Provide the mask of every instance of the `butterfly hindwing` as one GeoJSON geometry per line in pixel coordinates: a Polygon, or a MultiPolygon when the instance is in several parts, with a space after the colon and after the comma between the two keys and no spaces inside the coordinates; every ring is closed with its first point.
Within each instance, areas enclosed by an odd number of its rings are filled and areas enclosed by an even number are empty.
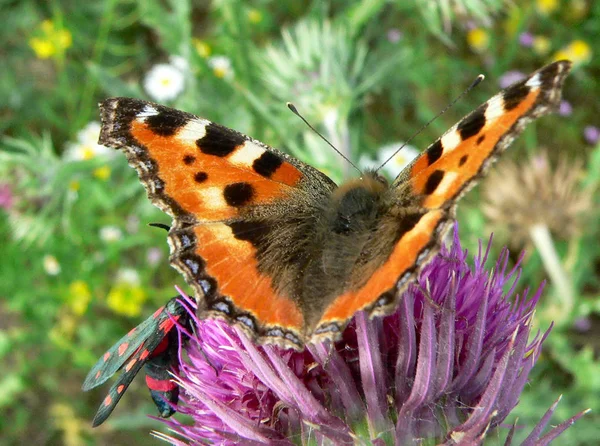
{"type": "Polygon", "coordinates": [[[112,412],[134,378],[143,366],[147,365],[147,384],[162,416],[169,416],[173,412],[167,410],[164,402],[159,397],[175,403],[171,394],[176,386],[167,378],[169,369],[176,363],[177,341],[173,328],[175,320],[182,322],[182,316],[185,320],[185,309],[176,298],[172,298],[166,306],[160,308],[151,316],[132,330],[103,355],[88,374],[82,387],[85,392],[103,383],[120,369],[123,373],[110,389],[95,415],[93,422],[94,427],[104,422],[112,412]]]}

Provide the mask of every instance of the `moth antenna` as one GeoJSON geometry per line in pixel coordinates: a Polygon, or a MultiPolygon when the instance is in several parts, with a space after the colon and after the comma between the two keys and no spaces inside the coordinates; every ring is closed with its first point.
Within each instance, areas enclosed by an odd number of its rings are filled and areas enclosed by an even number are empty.
{"type": "Polygon", "coordinates": [[[486,77],[482,74],[479,74],[469,87],[468,87],[458,96],[452,101],[440,112],[426,123],[394,152],[384,163],[375,170],[376,173],[389,162],[393,158],[398,154],[403,147],[404,147],[418,135],[427,127],[434,121],[442,115],[448,110],[459,100],[465,95],[478,85],[486,77]]]}
{"type": "Polygon", "coordinates": [[[149,223],[148,226],[160,228],[166,230],[167,232],[170,231],[170,226],[165,224],[159,223],[149,223]]]}
{"type": "Polygon", "coordinates": [[[289,109],[296,115],[314,132],[322,139],[336,152],[344,159],[362,175],[362,171],[349,159],[331,143],[319,132],[301,115],[293,104],[289,102],[285,103],[289,109]]]}

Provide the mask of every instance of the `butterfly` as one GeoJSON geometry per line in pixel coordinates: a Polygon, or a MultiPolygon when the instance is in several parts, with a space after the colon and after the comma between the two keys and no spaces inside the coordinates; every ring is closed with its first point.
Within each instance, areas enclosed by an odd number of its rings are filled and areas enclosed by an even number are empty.
{"type": "MultiPolygon", "coordinates": [[[[563,83],[572,63],[562,60],[546,66],[492,97],[447,131],[399,174],[391,184],[374,170],[339,185],[313,167],[234,130],[184,112],[136,99],[115,97],[101,102],[102,126],[99,143],[124,151],[130,165],[136,169],[152,203],[174,218],[168,233],[170,261],[194,290],[199,318],[222,318],[238,326],[259,343],[268,343],[299,350],[307,343],[338,339],[355,312],[365,310],[372,316],[392,313],[403,291],[438,250],[443,237],[454,219],[457,200],[480,178],[530,121],[558,107],[563,83]]],[[[122,347],[132,340],[126,335],[92,370],[98,377],[86,382],[90,388],[103,382],[126,362],[114,357],[124,348],[133,358],[136,374],[145,359],[142,352],[159,343],[169,333],[159,327],[166,321],[163,310],[142,324],[144,335],[135,335],[138,346],[122,347]]],[[[101,421],[121,396],[118,383],[131,381],[133,369],[125,367],[125,374],[108,394],[112,399],[101,407],[101,421]]]]}

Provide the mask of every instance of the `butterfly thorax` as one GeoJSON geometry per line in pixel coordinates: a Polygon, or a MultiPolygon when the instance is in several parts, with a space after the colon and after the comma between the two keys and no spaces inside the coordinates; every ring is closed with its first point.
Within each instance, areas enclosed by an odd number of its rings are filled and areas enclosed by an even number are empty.
{"type": "Polygon", "coordinates": [[[303,266],[297,265],[300,278],[296,283],[294,293],[301,304],[311,308],[311,312],[305,311],[305,317],[311,314],[318,314],[312,320],[306,319],[307,327],[312,327],[319,319],[320,314],[314,311],[316,305],[323,311],[336,296],[360,288],[370,275],[368,271],[374,271],[385,261],[391,251],[392,245],[388,242],[388,248],[384,248],[376,239],[385,239],[389,241],[389,237],[381,237],[387,230],[384,216],[389,210],[389,185],[385,179],[373,172],[367,172],[361,178],[349,181],[334,190],[322,210],[322,214],[315,219],[309,243],[305,245],[305,252],[303,266]]]}

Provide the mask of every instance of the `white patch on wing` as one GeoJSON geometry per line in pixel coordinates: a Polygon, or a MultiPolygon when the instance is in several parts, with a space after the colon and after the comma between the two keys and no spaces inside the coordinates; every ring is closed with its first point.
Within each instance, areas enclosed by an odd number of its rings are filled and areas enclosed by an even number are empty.
{"type": "Polygon", "coordinates": [[[195,141],[205,136],[206,132],[206,126],[210,124],[210,121],[202,119],[194,119],[189,121],[185,126],[178,130],[176,137],[178,139],[182,142],[188,143],[192,142],[195,143],[195,141]]]}
{"type": "Polygon", "coordinates": [[[443,150],[443,156],[455,149],[462,141],[461,137],[455,126],[446,133],[441,139],[443,150]]]}
{"type": "Polygon", "coordinates": [[[243,145],[236,150],[228,157],[228,161],[234,164],[241,166],[250,167],[254,162],[257,159],[267,150],[251,141],[246,141],[243,145]]]}
{"type": "Polygon", "coordinates": [[[157,109],[151,105],[150,104],[146,104],[144,108],[137,116],[139,118],[144,118],[158,115],[159,113],[157,109]]]}
{"type": "Polygon", "coordinates": [[[527,81],[525,84],[526,85],[529,87],[539,87],[541,84],[540,74],[538,73],[537,73],[529,79],[527,81]]]}
{"type": "Polygon", "coordinates": [[[504,100],[502,95],[496,95],[488,101],[488,106],[485,113],[486,123],[486,127],[490,125],[492,122],[505,113],[504,100]]]}

